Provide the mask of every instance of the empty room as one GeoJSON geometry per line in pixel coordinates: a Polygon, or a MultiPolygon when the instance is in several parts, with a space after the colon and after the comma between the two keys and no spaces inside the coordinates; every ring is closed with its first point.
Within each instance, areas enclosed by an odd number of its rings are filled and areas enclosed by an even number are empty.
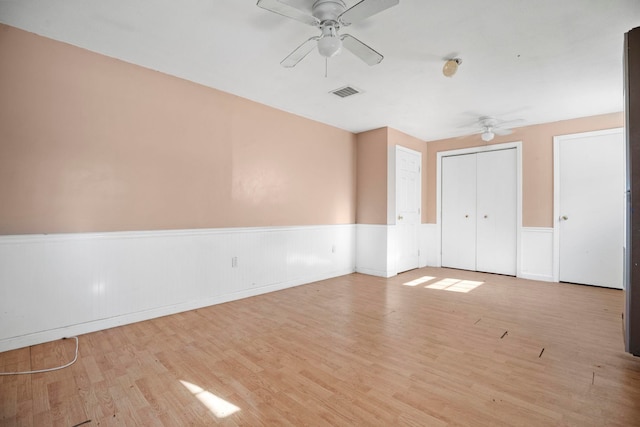
{"type": "Polygon", "coordinates": [[[637,0],[493,1],[355,0],[188,0],[181,2],[70,0],[0,0],[0,426],[9,426],[489,426],[640,426],[640,127],[640,4],[637,0]]]}

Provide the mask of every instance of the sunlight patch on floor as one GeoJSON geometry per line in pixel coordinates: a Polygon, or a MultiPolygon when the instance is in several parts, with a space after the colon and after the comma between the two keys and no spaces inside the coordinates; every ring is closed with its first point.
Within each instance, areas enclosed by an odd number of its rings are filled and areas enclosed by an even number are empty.
{"type": "Polygon", "coordinates": [[[408,282],[403,283],[403,285],[408,286],[416,286],[427,282],[436,278],[435,277],[425,276],[424,276],[408,282]]]}
{"type": "Polygon", "coordinates": [[[467,293],[480,286],[485,282],[466,280],[462,280],[451,278],[446,278],[439,281],[429,285],[425,286],[425,288],[430,289],[444,290],[448,291],[457,292],[467,293]]]}
{"type": "Polygon", "coordinates": [[[204,405],[210,410],[212,414],[218,418],[224,418],[237,412],[240,411],[240,408],[221,398],[189,382],[183,381],[181,380],[182,385],[186,388],[204,405]]]}

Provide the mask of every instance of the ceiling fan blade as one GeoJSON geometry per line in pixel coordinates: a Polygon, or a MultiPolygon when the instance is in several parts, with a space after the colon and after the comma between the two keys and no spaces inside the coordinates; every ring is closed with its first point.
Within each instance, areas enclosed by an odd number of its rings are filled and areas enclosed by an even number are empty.
{"type": "Polygon", "coordinates": [[[318,36],[314,36],[305,41],[292,52],[283,60],[280,62],[283,67],[289,68],[293,67],[311,52],[315,48],[320,37],[318,36]]]}
{"type": "Polygon", "coordinates": [[[513,131],[508,129],[495,128],[491,130],[494,134],[499,135],[508,135],[513,133],[513,131]]]}
{"type": "Polygon", "coordinates": [[[363,0],[358,3],[344,12],[339,18],[344,25],[348,25],[352,23],[356,23],[398,4],[400,0],[363,0]]]}
{"type": "Polygon", "coordinates": [[[512,119],[514,120],[500,121],[499,120],[498,126],[505,128],[507,128],[514,127],[514,125],[521,124],[525,122],[525,120],[523,119],[512,119]]]}
{"type": "Polygon", "coordinates": [[[479,124],[477,120],[476,120],[472,122],[468,122],[462,125],[457,126],[456,128],[461,129],[477,129],[482,126],[479,124]]]}
{"type": "Polygon", "coordinates": [[[258,0],[257,6],[267,10],[278,14],[304,23],[310,25],[315,26],[320,23],[318,19],[296,8],[278,0],[258,0]]]}
{"type": "Polygon", "coordinates": [[[347,49],[366,63],[371,66],[380,63],[384,57],[373,49],[354,37],[348,34],[340,36],[343,43],[343,47],[347,49]]]}

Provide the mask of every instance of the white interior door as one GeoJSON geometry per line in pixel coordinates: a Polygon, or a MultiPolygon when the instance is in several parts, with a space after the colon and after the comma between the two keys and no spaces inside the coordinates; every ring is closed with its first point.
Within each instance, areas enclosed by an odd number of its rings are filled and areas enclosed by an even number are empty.
{"type": "Polygon", "coordinates": [[[419,250],[418,229],[421,219],[421,153],[398,146],[396,146],[396,224],[398,240],[397,263],[397,269],[398,273],[419,267],[419,250]]]}
{"type": "Polygon", "coordinates": [[[622,288],[623,271],[624,220],[625,198],[625,149],[622,128],[613,131],[597,132],[559,137],[555,138],[558,179],[556,189],[559,193],[556,223],[559,236],[559,281],[617,288],[622,288]]]}
{"type": "Polygon", "coordinates": [[[516,276],[517,257],[517,155],[516,148],[484,152],[477,154],[477,183],[476,270],[516,276]]]}
{"type": "Polygon", "coordinates": [[[441,248],[442,266],[469,270],[476,270],[476,154],[466,154],[453,156],[443,157],[441,167],[441,248]]]}

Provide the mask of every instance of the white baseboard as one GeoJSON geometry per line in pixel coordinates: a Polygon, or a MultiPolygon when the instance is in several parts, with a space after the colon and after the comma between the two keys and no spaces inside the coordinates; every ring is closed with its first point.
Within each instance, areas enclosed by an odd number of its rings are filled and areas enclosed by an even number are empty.
{"type": "Polygon", "coordinates": [[[386,278],[388,278],[392,277],[396,275],[396,273],[391,273],[385,270],[376,270],[365,268],[359,267],[361,268],[356,268],[356,272],[359,273],[374,276],[386,278]]]}
{"type": "Polygon", "coordinates": [[[519,277],[523,279],[533,280],[540,281],[552,282],[554,281],[552,276],[546,275],[534,274],[526,273],[522,273],[519,277]]]}
{"type": "Polygon", "coordinates": [[[355,225],[328,225],[317,226],[98,233],[55,235],[2,236],[0,243],[0,351],[8,350],[225,302],[351,273],[355,270],[355,225]]]}

